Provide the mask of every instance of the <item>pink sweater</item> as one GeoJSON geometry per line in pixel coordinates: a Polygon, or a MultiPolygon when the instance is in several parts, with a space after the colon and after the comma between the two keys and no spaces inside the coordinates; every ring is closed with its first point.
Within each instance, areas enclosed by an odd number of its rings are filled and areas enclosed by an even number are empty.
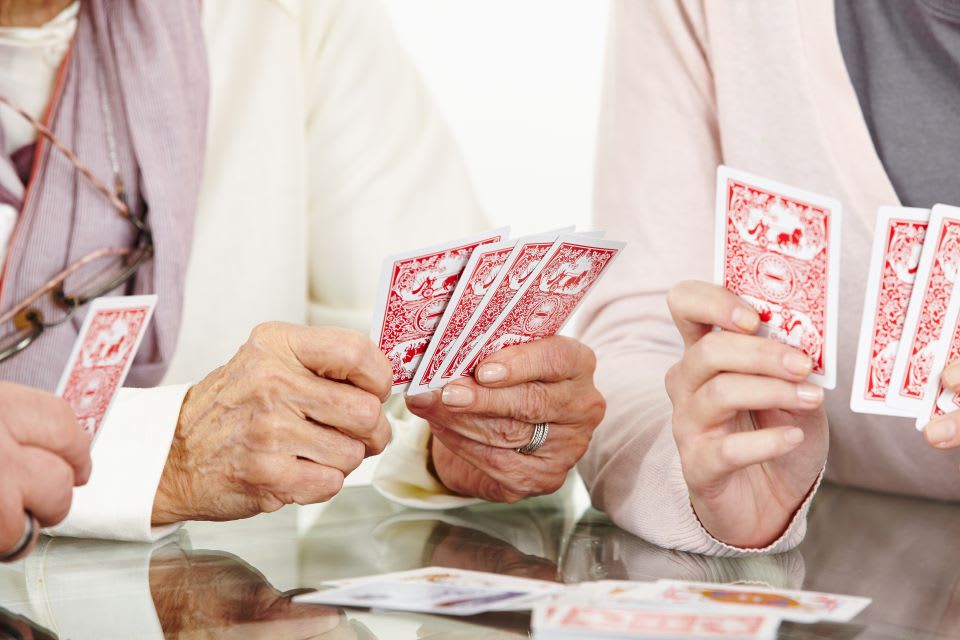
{"type": "Polygon", "coordinates": [[[671,429],[671,404],[664,389],[663,374],[681,356],[682,344],[666,309],[665,294],[674,283],[686,279],[712,280],[715,167],[721,162],[840,199],[844,208],[841,269],[838,385],[825,399],[832,437],[826,479],[875,490],[950,500],[960,499],[960,452],[933,450],[913,427],[913,420],[854,414],[848,406],[874,221],[879,206],[900,204],[872,144],[841,55],[831,0],[779,0],[767,2],[648,1],[618,0],[614,9],[601,123],[596,194],[596,225],[631,243],[623,257],[590,300],[581,325],[582,338],[596,350],[599,362],[597,380],[608,401],[608,412],[579,468],[597,507],[606,511],[618,525],[660,546],[715,555],[779,552],[796,546],[805,534],[807,501],[782,537],[766,549],[736,549],[715,540],[701,527],[691,507],[671,429]]]}

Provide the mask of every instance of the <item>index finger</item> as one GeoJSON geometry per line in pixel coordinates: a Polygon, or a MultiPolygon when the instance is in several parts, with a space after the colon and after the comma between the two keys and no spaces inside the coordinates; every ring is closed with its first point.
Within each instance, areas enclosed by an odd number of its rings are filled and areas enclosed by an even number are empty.
{"type": "Polygon", "coordinates": [[[89,477],[91,469],[90,448],[90,438],[80,427],[74,412],[67,402],[42,390],[20,385],[4,384],[2,391],[2,421],[11,436],[21,445],[41,448],[59,456],[73,468],[78,485],[84,484],[89,477]]]}
{"type": "Polygon", "coordinates": [[[313,327],[301,325],[289,325],[293,328],[288,334],[288,340],[292,351],[302,365],[321,377],[348,382],[368,392],[385,401],[391,392],[393,371],[389,361],[368,337],[356,331],[333,327],[313,327]]]}
{"type": "Polygon", "coordinates": [[[593,351],[578,341],[564,336],[555,336],[509,347],[495,353],[485,359],[477,368],[475,375],[477,382],[486,387],[501,388],[531,382],[558,382],[592,376],[596,363],[593,351]]]}
{"type": "Polygon", "coordinates": [[[732,292],[721,286],[701,281],[683,281],[674,286],[667,295],[667,303],[672,317],[683,339],[685,347],[688,348],[716,326],[726,330],[750,334],[755,333],[759,327],[760,321],[759,315],[748,303],[732,292]]]}

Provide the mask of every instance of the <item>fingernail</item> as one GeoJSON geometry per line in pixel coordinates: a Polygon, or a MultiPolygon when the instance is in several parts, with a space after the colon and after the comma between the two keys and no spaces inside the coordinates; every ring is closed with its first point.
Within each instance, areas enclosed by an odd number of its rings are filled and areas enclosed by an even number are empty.
{"type": "Polygon", "coordinates": [[[956,435],[956,427],[952,420],[941,420],[931,423],[924,429],[929,442],[934,445],[939,446],[947,443],[953,440],[956,435]]]}
{"type": "Polygon", "coordinates": [[[489,363],[481,366],[477,369],[476,376],[478,381],[482,383],[489,383],[498,382],[506,378],[507,374],[507,369],[504,365],[496,363],[489,363]]]}
{"type": "Polygon", "coordinates": [[[786,431],[783,435],[783,439],[789,444],[793,445],[801,443],[804,439],[805,435],[802,429],[798,428],[793,428],[786,431]]]}
{"type": "Polygon", "coordinates": [[[803,383],[805,384],[797,385],[796,392],[798,398],[803,402],[811,404],[819,404],[823,397],[823,389],[816,385],[803,383]]]}
{"type": "Polygon", "coordinates": [[[957,390],[960,386],[960,368],[955,367],[951,367],[943,371],[942,378],[944,385],[952,390],[957,390]]]}
{"type": "Polygon", "coordinates": [[[745,331],[752,331],[756,328],[758,320],[758,316],[753,310],[742,307],[736,307],[732,313],[732,321],[737,327],[745,331]]]}
{"type": "Polygon", "coordinates": [[[425,408],[431,405],[434,400],[434,392],[425,392],[415,395],[407,396],[407,405],[415,408],[425,408]]]}
{"type": "Polygon", "coordinates": [[[808,376],[812,369],[812,362],[810,358],[803,354],[795,351],[789,351],[784,355],[783,362],[784,367],[792,374],[799,376],[808,376]]]}
{"type": "Polygon", "coordinates": [[[474,394],[472,390],[466,387],[459,385],[447,385],[442,391],[442,401],[444,405],[451,407],[465,407],[471,405],[474,399],[474,394]]]}

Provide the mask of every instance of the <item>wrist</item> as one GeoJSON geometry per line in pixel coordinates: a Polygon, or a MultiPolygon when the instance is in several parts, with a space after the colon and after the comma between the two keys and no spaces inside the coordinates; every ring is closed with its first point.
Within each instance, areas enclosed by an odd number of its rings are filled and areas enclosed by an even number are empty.
{"type": "Polygon", "coordinates": [[[185,409],[193,392],[192,388],[185,396],[172,442],[155,495],[151,517],[151,526],[163,526],[177,523],[191,519],[187,505],[190,493],[187,472],[185,439],[183,435],[185,420],[185,409]]]}

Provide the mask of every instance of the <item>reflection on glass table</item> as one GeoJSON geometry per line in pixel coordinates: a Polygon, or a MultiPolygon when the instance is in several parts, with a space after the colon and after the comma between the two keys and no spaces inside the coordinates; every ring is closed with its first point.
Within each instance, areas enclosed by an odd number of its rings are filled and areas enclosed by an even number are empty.
{"type": "Polygon", "coordinates": [[[403,510],[367,488],[349,489],[323,508],[304,511],[291,509],[237,523],[193,523],[156,546],[48,538],[26,561],[0,568],[0,638],[130,639],[135,638],[370,638],[517,639],[529,636],[529,614],[499,613],[462,619],[416,614],[322,607],[292,603],[292,595],[328,580],[436,565],[572,583],[601,579],[654,580],[660,578],[749,583],[868,596],[875,602],[850,625],[782,625],[782,639],[960,638],[960,570],[954,560],[960,532],[960,506],[901,498],[826,486],[815,501],[807,538],[800,548],[787,554],[729,559],[705,557],[659,549],[613,526],[603,514],[588,508],[577,488],[568,486],[561,494],[512,505],[481,505],[449,512],[403,510]]]}

